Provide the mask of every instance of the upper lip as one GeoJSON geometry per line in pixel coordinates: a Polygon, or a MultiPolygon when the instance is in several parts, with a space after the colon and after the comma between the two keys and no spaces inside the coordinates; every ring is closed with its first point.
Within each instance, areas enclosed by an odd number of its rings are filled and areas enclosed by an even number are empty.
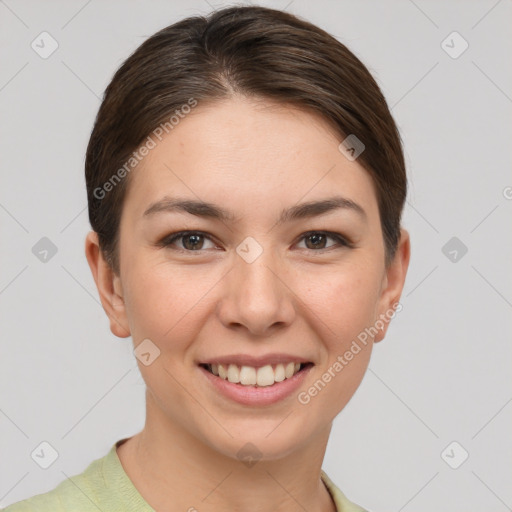
{"type": "Polygon", "coordinates": [[[275,365],[281,363],[283,364],[291,362],[298,363],[307,363],[311,362],[310,360],[296,355],[281,353],[273,353],[259,356],[253,356],[245,354],[235,354],[208,358],[199,362],[198,364],[220,364],[225,365],[234,364],[240,366],[244,366],[259,367],[267,365],[275,365]]]}

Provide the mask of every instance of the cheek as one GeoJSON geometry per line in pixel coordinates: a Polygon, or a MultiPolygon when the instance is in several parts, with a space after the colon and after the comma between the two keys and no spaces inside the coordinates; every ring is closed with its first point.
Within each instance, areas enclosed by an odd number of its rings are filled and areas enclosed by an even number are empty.
{"type": "Polygon", "coordinates": [[[199,318],[203,314],[208,302],[207,293],[215,284],[218,279],[214,272],[208,272],[206,266],[203,270],[197,266],[183,267],[179,268],[168,263],[161,263],[151,264],[146,261],[132,267],[127,277],[126,298],[127,314],[129,318],[135,343],[145,338],[153,339],[162,349],[172,339],[172,349],[178,349],[184,331],[190,331],[194,325],[199,325],[199,318]]]}
{"type": "Polygon", "coordinates": [[[203,284],[201,276],[196,274],[193,278],[189,269],[177,270],[166,264],[133,266],[127,280],[127,314],[129,318],[135,349],[142,341],[148,339],[158,347],[158,356],[148,365],[142,364],[142,359],[138,364],[141,373],[148,387],[153,393],[155,400],[160,400],[163,408],[169,403],[186,407],[179,385],[174,386],[173,376],[183,382],[181,372],[188,347],[197,336],[201,323],[200,315],[204,314],[204,297],[211,277],[203,284]]]}
{"type": "Polygon", "coordinates": [[[320,270],[313,275],[309,274],[303,286],[302,298],[307,306],[322,322],[325,338],[330,344],[341,348],[374,321],[379,297],[380,284],[378,272],[370,265],[348,265],[343,268],[337,268],[330,271],[320,270]]]}
{"type": "Polygon", "coordinates": [[[346,406],[359,386],[365,374],[371,355],[373,342],[366,329],[373,324],[379,294],[378,275],[368,268],[362,269],[353,266],[349,271],[337,271],[329,274],[315,276],[316,286],[306,285],[303,297],[307,298],[305,304],[311,313],[310,317],[314,325],[315,334],[323,346],[323,357],[314,380],[309,388],[302,389],[297,401],[313,415],[320,415],[331,420],[346,406]]]}

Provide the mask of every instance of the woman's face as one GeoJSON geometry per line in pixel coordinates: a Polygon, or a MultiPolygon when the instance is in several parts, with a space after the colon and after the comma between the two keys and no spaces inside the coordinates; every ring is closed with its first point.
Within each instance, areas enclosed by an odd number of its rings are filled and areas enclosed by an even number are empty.
{"type": "MultiPolygon", "coordinates": [[[[131,174],[120,225],[120,274],[112,279],[118,303],[109,314],[116,317],[111,330],[122,337],[131,334],[135,348],[145,340],[139,367],[148,389],[148,407],[153,408],[152,420],[181,429],[217,451],[233,458],[248,441],[256,446],[263,458],[276,459],[324,435],[359,386],[371,356],[372,342],[381,340],[401,292],[408,259],[407,239],[389,268],[385,268],[385,254],[376,194],[370,176],[357,161],[350,161],[338,148],[341,140],[320,117],[299,110],[238,98],[204,107],[199,105],[157,144],[131,174]],[[273,385],[251,386],[229,383],[200,366],[204,363],[238,364],[249,383],[255,374],[261,383],[282,379],[273,385]],[[290,371],[289,362],[312,363],[292,378],[283,380],[279,362],[290,371]],[[188,235],[171,239],[171,235],[188,230],[188,235]],[[171,206],[177,200],[190,202],[186,206],[171,206]],[[300,206],[318,202],[318,206],[300,206]]],[[[236,381],[238,370],[233,366],[229,377],[236,381]]]]}

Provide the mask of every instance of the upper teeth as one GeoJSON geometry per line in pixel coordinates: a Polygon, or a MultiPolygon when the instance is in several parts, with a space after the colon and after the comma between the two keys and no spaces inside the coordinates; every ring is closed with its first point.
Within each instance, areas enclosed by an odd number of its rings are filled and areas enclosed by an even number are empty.
{"type": "Polygon", "coordinates": [[[258,368],[247,366],[240,366],[233,364],[226,365],[218,364],[214,364],[208,365],[212,373],[230,382],[245,385],[270,386],[276,382],[280,382],[287,378],[291,377],[299,371],[301,364],[291,362],[286,364],[277,364],[274,369],[271,365],[266,365],[258,368]]]}

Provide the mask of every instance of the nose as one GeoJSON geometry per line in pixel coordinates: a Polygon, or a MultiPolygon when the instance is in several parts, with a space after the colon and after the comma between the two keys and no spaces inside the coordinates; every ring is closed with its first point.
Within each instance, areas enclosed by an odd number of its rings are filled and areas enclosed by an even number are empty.
{"type": "Polygon", "coordinates": [[[225,278],[223,292],[217,307],[217,313],[220,320],[227,328],[245,329],[254,336],[269,336],[275,331],[290,325],[295,317],[294,294],[286,280],[284,269],[272,255],[270,251],[265,251],[254,261],[249,263],[237,255],[235,257],[234,266],[225,278]]]}

